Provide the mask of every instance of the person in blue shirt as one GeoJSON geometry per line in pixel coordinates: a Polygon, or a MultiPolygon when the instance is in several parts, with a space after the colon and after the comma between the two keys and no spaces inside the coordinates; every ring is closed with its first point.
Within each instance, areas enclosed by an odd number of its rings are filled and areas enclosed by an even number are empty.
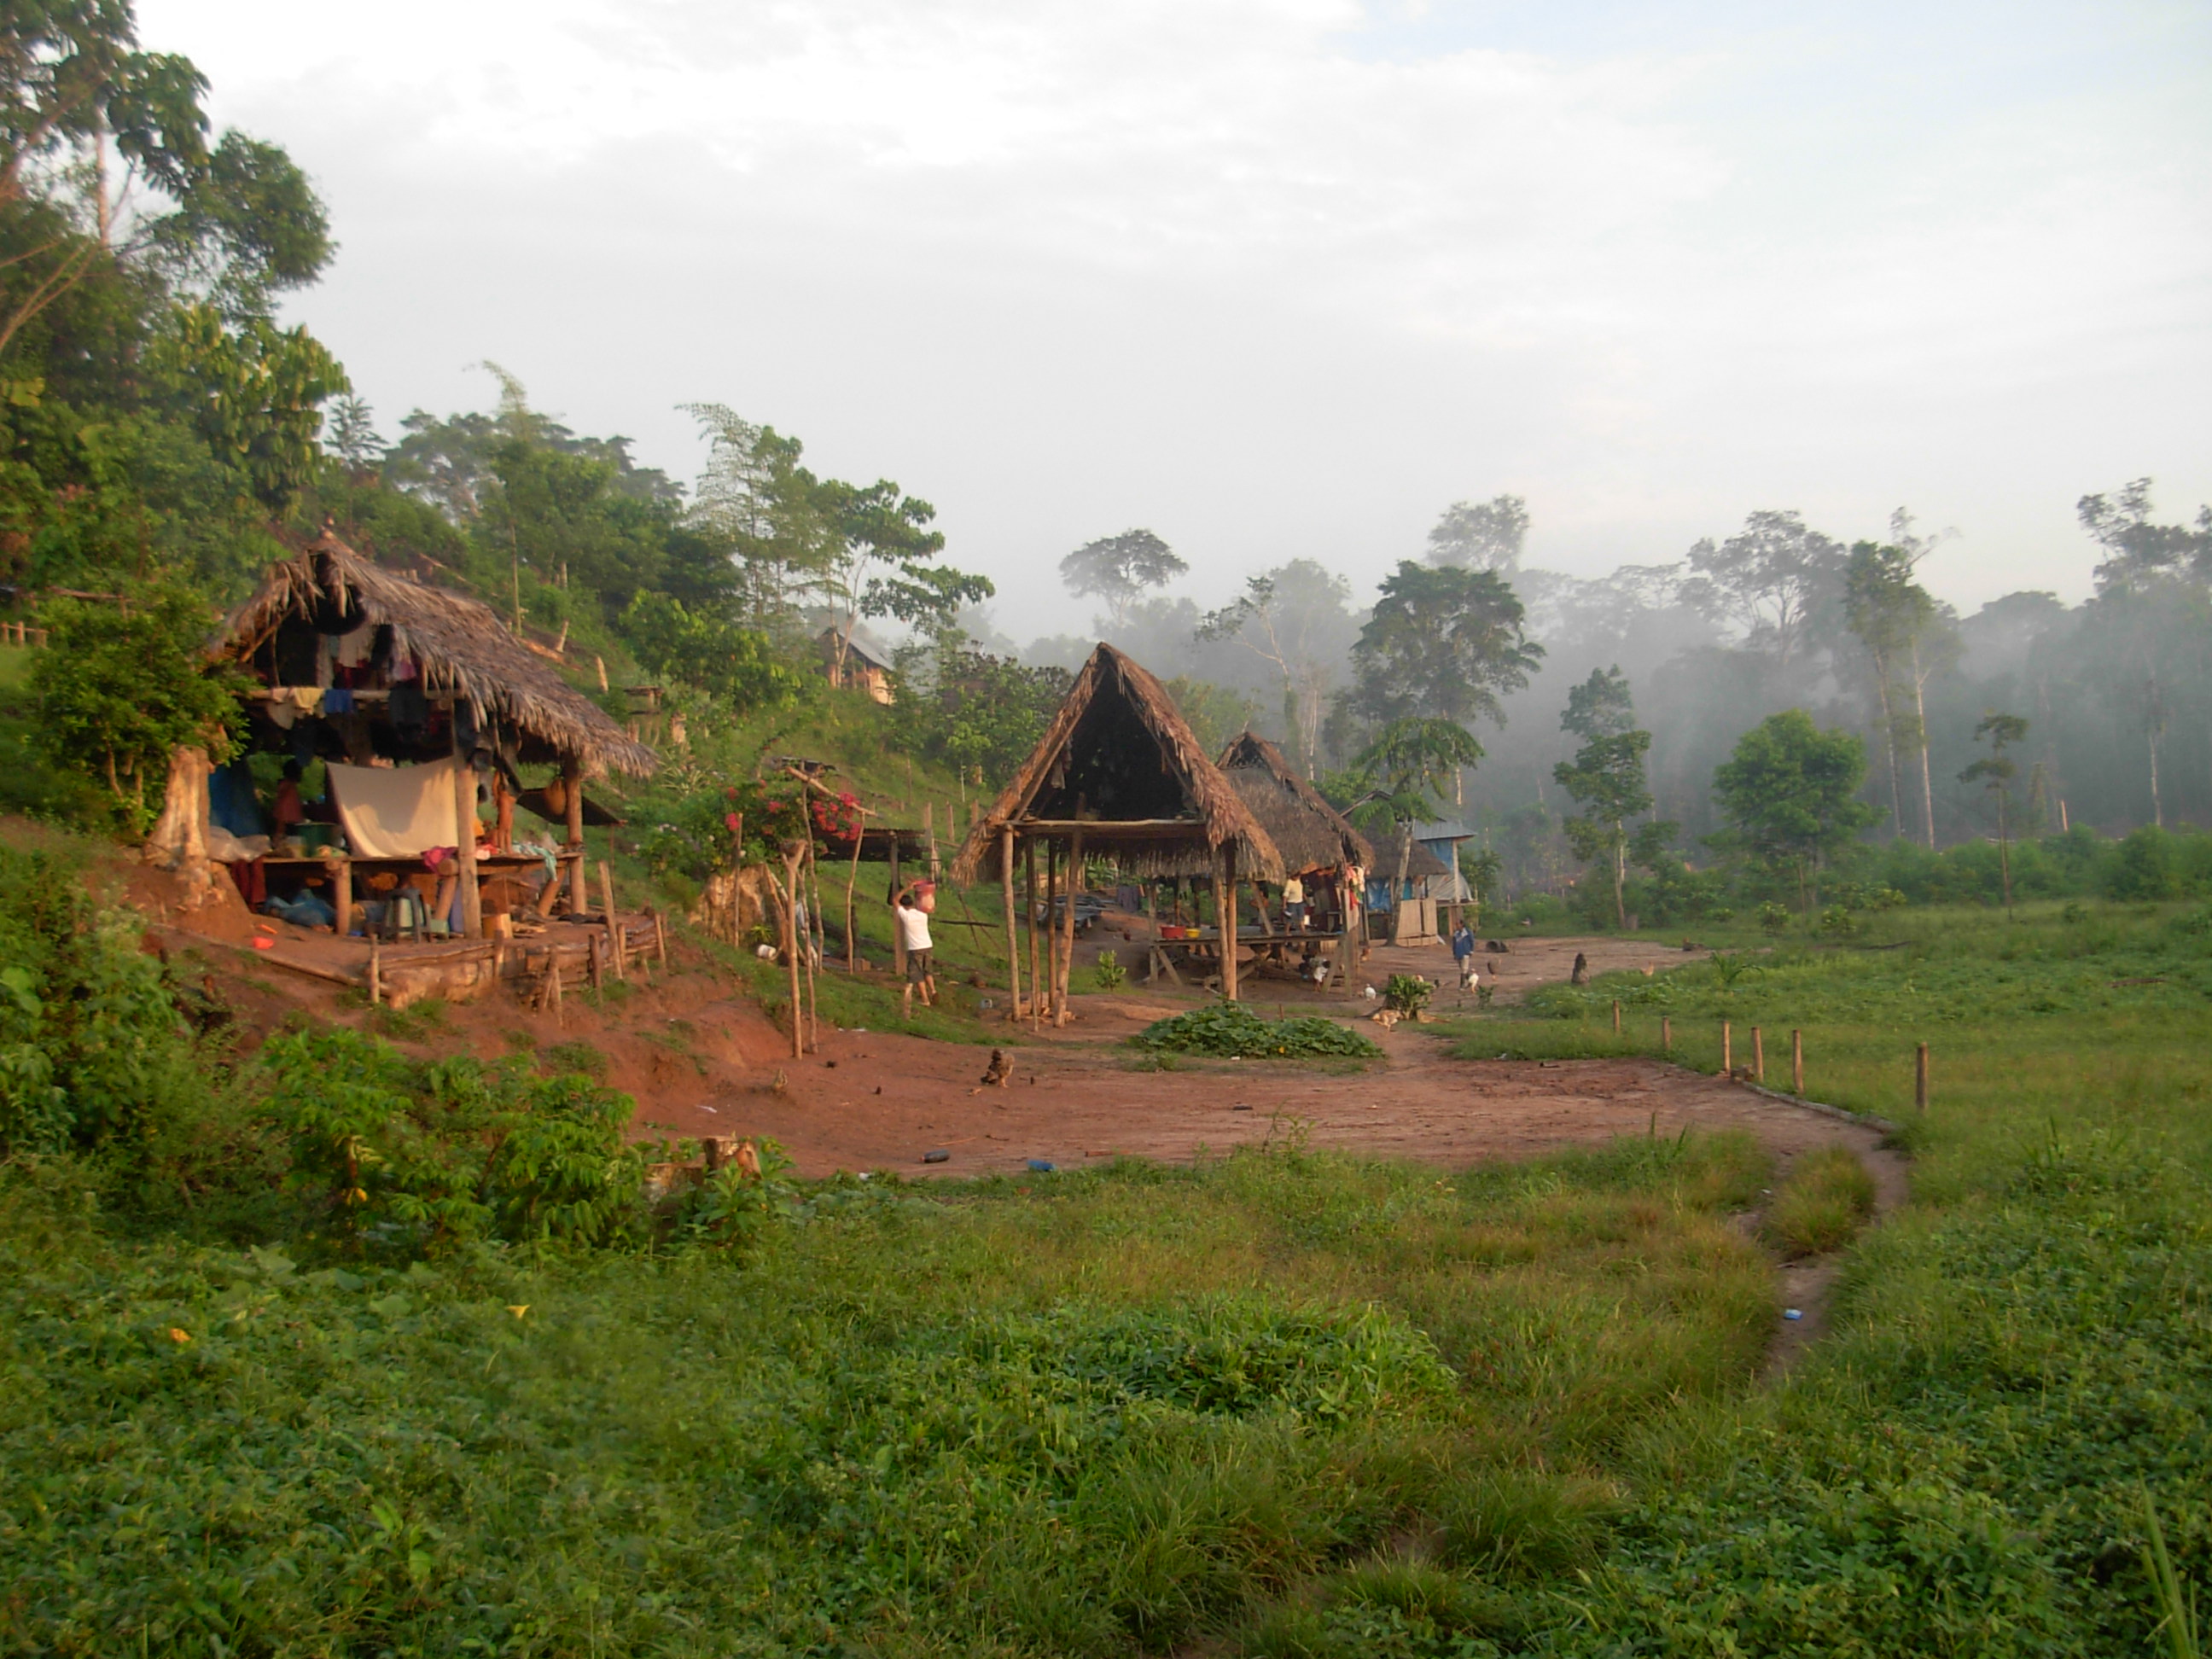
{"type": "Polygon", "coordinates": [[[1477,976],[1474,963],[1475,939],[1467,921],[1462,917],[1449,939],[1450,947],[1458,972],[1460,988],[1463,991],[1474,983],[1477,976]]]}

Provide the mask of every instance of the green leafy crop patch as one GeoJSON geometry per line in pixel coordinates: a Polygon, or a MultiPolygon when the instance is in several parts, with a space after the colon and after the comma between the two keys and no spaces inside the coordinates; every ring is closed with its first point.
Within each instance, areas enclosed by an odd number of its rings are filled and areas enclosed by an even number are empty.
{"type": "Polygon", "coordinates": [[[1370,1039],[1335,1021],[1314,1016],[1267,1021],[1239,1003],[1222,1002],[1153,1023],[1130,1040],[1136,1047],[1157,1053],[1191,1054],[1224,1058],[1300,1058],[1322,1056],[1379,1058],[1382,1050],[1370,1039]]]}

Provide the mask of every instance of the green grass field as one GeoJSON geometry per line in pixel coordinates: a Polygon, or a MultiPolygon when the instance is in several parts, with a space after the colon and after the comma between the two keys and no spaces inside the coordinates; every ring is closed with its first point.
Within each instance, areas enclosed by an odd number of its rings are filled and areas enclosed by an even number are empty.
{"type": "MultiPolygon", "coordinates": [[[[1731,1218],[1773,1181],[1758,1150],[1738,1138],[1630,1139],[1602,1152],[1455,1173],[1309,1153],[1287,1123],[1269,1150],[1177,1171],[1138,1166],[927,1189],[848,1181],[803,1188],[744,1255],[682,1244],[572,1255],[483,1246],[410,1261],[347,1255],[268,1221],[259,1237],[103,1213],[113,1173],[68,1158],[15,1164],[0,1182],[0,1652],[896,1655],[2081,1655],[2169,1652],[2145,1555],[2147,1498],[2185,1586],[2212,1568],[2212,1203],[2206,1199],[2212,938],[2203,911],[2086,915],[1892,914],[1900,949],[1831,949],[1618,980],[1449,1030],[1465,1054],[1589,1054],[1654,1048],[1663,1009],[1686,1059],[1717,1064],[1718,1021],[1807,1033],[1810,1094],[1890,1116],[1917,1155],[1914,1204],[1850,1248],[1836,1330],[1778,1387],[1757,1381],[1778,1310],[1771,1257],[1731,1218]],[[1912,1044],[1936,1054],[1932,1109],[1911,1111],[1912,1044]]],[[[1864,1208],[1849,1169],[1802,1169],[1767,1218],[1777,1250],[1832,1243],[1864,1208]]]]}

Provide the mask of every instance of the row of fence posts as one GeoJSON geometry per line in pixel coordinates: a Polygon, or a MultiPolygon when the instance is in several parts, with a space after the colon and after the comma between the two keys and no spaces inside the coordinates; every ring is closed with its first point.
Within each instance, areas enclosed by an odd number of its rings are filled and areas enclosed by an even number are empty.
{"type": "MultiPolygon", "coordinates": [[[[1915,1108],[1923,1115],[1929,1108],[1930,1090],[1930,1047],[1925,1042],[1916,1045],[1915,1108]]],[[[1802,1028],[1791,1030],[1791,1092],[1802,1097],[1805,1092],[1805,1057],[1802,1028]]],[[[1751,1027],[1752,1081],[1763,1084],[1765,1077],[1762,1027],[1751,1027]]],[[[1732,1022],[1721,1022],[1721,1069],[1723,1076],[1733,1075],[1732,1022]]],[[[1661,1044],[1662,1054],[1672,1055],[1673,1043],[1671,1016],[1661,1016],[1661,1044]]],[[[1620,1036],[1623,1030],[1622,1004],[1617,999],[1612,1002],[1612,1022],[1614,1036],[1620,1036]]]]}

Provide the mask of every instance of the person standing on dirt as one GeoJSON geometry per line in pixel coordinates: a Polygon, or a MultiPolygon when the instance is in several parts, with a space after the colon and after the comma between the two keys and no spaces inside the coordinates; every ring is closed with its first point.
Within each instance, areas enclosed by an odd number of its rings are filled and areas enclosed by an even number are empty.
{"type": "Polygon", "coordinates": [[[1462,991],[1468,989],[1476,978],[1474,959],[1476,941],[1469,926],[1463,916],[1450,936],[1449,944],[1458,972],[1459,986],[1462,991]]]}
{"type": "Polygon", "coordinates": [[[907,980],[902,994],[902,1018],[910,1018],[913,997],[919,989],[924,1006],[933,1006],[934,984],[932,939],[927,913],[920,906],[912,884],[897,894],[894,915],[907,956],[907,980]]]}

